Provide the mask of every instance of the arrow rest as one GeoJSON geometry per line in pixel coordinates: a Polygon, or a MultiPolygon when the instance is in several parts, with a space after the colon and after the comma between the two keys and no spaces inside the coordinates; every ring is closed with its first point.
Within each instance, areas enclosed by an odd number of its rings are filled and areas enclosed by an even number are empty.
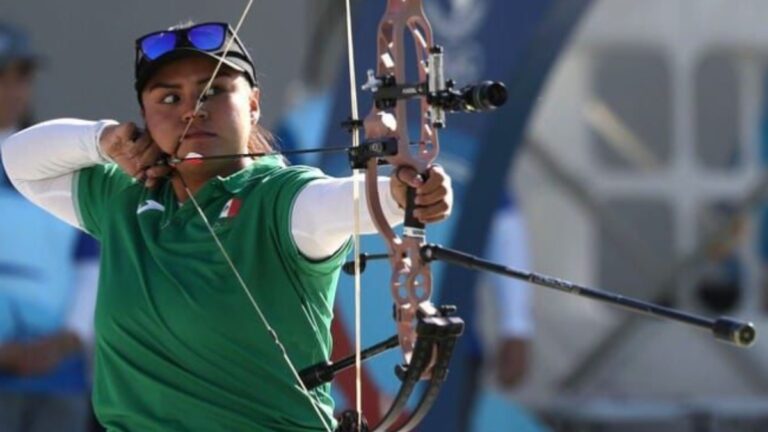
{"type": "Polygon", "coordinates": [[[388,164],[386,158],[397,155],[398,151],[398,146],[397,139],[393,138],[386,138],[382,139],[368,140],[355,147],[348,148],[348,154],[349,164],[352,169],[364,169],[368,166],[368,162],[375,159],[378,165],[384,165],[388,164]]]}

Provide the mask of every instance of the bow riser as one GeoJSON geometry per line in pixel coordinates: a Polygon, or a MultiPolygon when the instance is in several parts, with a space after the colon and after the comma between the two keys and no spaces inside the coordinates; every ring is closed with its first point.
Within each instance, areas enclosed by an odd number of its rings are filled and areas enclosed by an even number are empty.
{"type": "MultiPolygon", "coordinates": [[[[434,309],[429,302],[432,292],[432,278],[429,266],[423,263],[419,254],[420,248],[425,242],[423,226],[419,224],[405,225],[403,238],[399,237],[390,227],[381,208],[377,182],[379,160],[370,160],[367,165],[366,180],[368,209],[379,232],[384,238],[388,246],[392,271],[390,281],[390,290],[395,303],[395,315],[400,343],[406,365],[410,362],[416,341],[415,323],[419,310],[434,309]]],[[[425,87],[430,77],[430,55],[433,42],[431,27],[425,16],[421,0],[389,0],[387,9],[379,24],[377,39],[377,65],[374,80],[368,82],[376,93],[385,80],[387,86],[407,84],[405,44],[409,34],[415,48],[419,86],[425,87]]],[[[397,155],[385,157],[385,161],[396,168],[411,167],[420,173],[426,172],[439,153],[439,143],[437,134],[432,122],[431,108],[425,96],[421,94],[419,106],[419,139],[416,146],[411,146],[410,131],[408,120],[408,103],[399,99],[377,100],[364,123],[366,140],[370,141],[391,138],[397,138],[398,150],[397,155]]],[[[413,220],[412,214],[406,214],[406,220],[413,220]]],[[[409,206],[408,212],[413,212],[413,206],[409,206]]]]}

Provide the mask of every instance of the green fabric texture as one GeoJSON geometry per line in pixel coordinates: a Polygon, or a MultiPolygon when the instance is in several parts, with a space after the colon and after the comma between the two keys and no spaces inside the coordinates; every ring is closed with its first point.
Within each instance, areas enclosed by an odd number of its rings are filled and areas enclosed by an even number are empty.
{"type": "MultiPolygon", "coordinates": [[[[78,174],[76,187],[78,208],[84,228],[102,242],[101,274],[95,321],[96,331],[94,405],[98,420],[110,431],[289,431],[326,430],[288,367],[278,346],[266,329],[190,199],[180,207],[169,182],[151,192],[111,165],[89,167],[78,174]]],[[[286,349],[297,370],[328,358],[331,350],[330,324],[340,266],[349,250],[348,245],[328,259],[317,263],[303,257],[292,240],[290,222],[294,198],[307,183],[324,175],[316,169],[284,166],[279,158],[265,157],[227,178],[211,179],[195,196],[249,290],[286,349]]],[[[328,424],[335,427],[329,385],[312,391],[328,424]]]]}

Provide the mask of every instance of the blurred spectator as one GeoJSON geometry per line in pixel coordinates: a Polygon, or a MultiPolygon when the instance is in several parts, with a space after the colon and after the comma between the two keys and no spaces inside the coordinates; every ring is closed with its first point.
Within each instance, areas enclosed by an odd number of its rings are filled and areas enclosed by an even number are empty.
{"type": "MultiPolygon", "coordinates": [[[[510,390],[520,384],[527,373],[529,352],[534,329],[532,313],[531,288],[525,282],[493,274],[486,279],[491,288],[496,320],[493,324],[494,338],[488,347],[483,347],[478,332],[470,327],[464,337],[469,338],[472,349],[470,361],[472,373],[468,374],[463,387],[464,396],[457,430],[467,431],[472,430],[473,419],[482,392],[480,387],[483,383],[483,372],[495,366],[495,383],[501,390],[510,390]]],[[[492,221],[486,255],[489,260],[511,267],[522,269],[529,269],[527,235],[521,212],[505,194],[502,199],[492,221]]],[[[523,409],[516,409],[513,414],[507,415],[507,420],[515,424],[531,424],[526,430],[536,430],[535,423],[523,409]]],[[[505,430],[512,425],[506,424],[501,429],[505,430]]],[[[478,316],[487,315],[483,311],[478,316]]]]}
{"type": "MultiPolygon", "coordinates": [[[[49,215],[18,194],[8,180],[0,164],[0,300],[0,432],[62,431],[86,431],[89,419],[87,372],[87,354],[92,338],[92,321],[98,274],[98,250],[94,240],[49,215]]],[[[26,34],[11,25],[0,23],[0,159],[3,141],[15,131],[29,124],[32,85],[39,59],[31,49],[26,34]]]]}
{"type": "MultiPolygon", "coordinates": [[[[498,334],[496,357],[497,383],[507,390],[519,384],[527,371],[529,344],[534,329],[532,313],[531,294],[531,287],[521,281],[494,274],[489,277],[497,300],[498,334]]],[[[489,259],[511,267],[522,269],[529,269],[528,248],[526,230],[521,212],[505,199],[494,218],[489,246],[489,259]]]]}

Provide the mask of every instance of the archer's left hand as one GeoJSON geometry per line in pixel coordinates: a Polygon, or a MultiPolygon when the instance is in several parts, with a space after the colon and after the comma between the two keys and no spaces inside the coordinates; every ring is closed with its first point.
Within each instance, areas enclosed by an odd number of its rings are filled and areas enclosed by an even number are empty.
{"type": "Polygon", "coordinates": [[[390,189],[392,196],[401,208],[405,208],[407,186],[416,188],[416,198],[415,203],[417,207],[413,215],[423,223],[433,223],[445,219],[450,215],[453,203],[453,192],[450,178],[441,166],[434,165],[427,170],[426,181],[415,169],[408,167],[401,167],[395,170],[391,176],[390,189]]]}
{"type": "Polygon", "coordinates": [[[45,336],[30,342],[21,343],[13,342],[0,345],[0,370],[18,376],[38,376],[48,373],[57,367],[66,357],[83,348],[78,337],[70,332],[64,331],[51,335],[45,336]]]}
{"type": "Polygon", "coordinates": [[[504,389],[511,389],[522,383],[528,371],[528,360],[531,342],[527,339],[511,337],[506,337],[500,341],[497,352],[496,364],[497,370],[497,380],[500,386],[504,389]]]}

